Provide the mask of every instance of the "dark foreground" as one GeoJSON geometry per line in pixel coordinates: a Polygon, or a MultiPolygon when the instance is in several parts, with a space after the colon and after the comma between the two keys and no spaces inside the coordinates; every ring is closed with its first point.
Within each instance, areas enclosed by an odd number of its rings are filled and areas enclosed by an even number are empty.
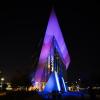
{"type": "Polygon", "coordinates": [[[97,95],[92,95],[81,93],[73,93],[75,92],[71,93],[73,92],[63,93],[54,92],[50,94],[42,93],[44,92],[40,93],[36,92],[37,91],[31,92],[22,91],[18,91],[16,92],[4,92],[4,95],[0,95],[0,100],[49,100],[47,99],[52,100],[100,100],[100,95],[96,96],[97,95]]]}

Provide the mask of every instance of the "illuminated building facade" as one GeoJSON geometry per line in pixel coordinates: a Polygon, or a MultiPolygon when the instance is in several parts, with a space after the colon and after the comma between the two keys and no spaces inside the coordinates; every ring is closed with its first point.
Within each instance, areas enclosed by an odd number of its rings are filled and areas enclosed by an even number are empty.
{"type": "MultiPolygon", "coordinates": [[[[53,10],[52,10],[49,20],[47,27],[47,28],[44,39],[43,44],[40,55],[38,65],[34,78],[35,82],[41,83],[39,82],[45,82],[43,81],[47,82],[49,78],[52,73],[56,73],[54,75],[57,77],[61,76],[61,78],[62,78],[62,73],[63,75],[62,68],[63,66],[67,69],[70,62],[70,59],[67,48],[64,41],[61,30],[60,29],[57,19],[57,18],[53,10]]],[[[64,79],[61,79],[62,81],[63,83],[64,81],[64,79]]]]}

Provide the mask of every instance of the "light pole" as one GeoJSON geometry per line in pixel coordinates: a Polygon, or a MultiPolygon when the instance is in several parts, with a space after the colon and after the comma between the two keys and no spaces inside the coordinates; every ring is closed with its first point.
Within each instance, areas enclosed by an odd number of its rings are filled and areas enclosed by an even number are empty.
{"type": "Polygon", "coordinates": [[[3,77],[1,77],[0,82],[1,80],[0,84],[1,82],[0,87],[2,91],[3,88],[3,83],[5,80],[5,78],[3,77]]]}

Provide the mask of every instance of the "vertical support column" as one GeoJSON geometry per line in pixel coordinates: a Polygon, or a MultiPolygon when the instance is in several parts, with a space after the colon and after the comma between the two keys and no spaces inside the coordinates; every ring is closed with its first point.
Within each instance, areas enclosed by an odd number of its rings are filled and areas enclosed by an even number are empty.
{"type": "Polygon", "coordinates": [[[54,56],[52,54],[51,59],[51,72],[55,71],[54,70],[54,56]]]}
{"type": "Polygon", "coordinates": [[[51,66],[51,55],[49,55],[48,57],[48,61],[47,74],[47,78],[49,78],[51,66]]]}
{"type": "Polygon", "coordinates": [[[51,69],[51,72],[55,71],[54,70],[54,41],[52,41],[51,50],[50,48],[50,52],[51,60],[50,58],[51,67],[50,65],[51,69]]]}

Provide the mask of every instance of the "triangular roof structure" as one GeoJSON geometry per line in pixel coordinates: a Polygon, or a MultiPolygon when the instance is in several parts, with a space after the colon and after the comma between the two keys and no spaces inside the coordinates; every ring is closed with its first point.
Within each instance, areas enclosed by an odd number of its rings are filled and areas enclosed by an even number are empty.
{"type": "Polygon", "coordinates": [[[49,92],[50,93],[54,91],[61,91],[61,88],[58,75],[56,71],[52,72],[52,73],[49,78],[49,80],[48,80],[44,89],[44,92],[49,92]]]}
{"type": "Polygon", "coordinates": [[[61,92],[59,91],[67,92],[66,86],[64,80],[62,76],[61,78],[55,70],[54,72],[52,72],[49,78],[43,91],[46,92],[50,93],[54,91],[58,91],[61,92]]]}
{"type": "Polygon", "coordinates": [[[36,81],[40,82],[42,78],[43,72],[46,65],[47,58],[49,54],[51,46],[52,46],[52,42],[53,38],[54,37],[58,45],[57,48],[60,48],[60,50],[58,50],[60,56],[64,65],[65,65],[66,69],[67,69],[70,62],[70,59],[67,48],[64,41],[61,30],[60,31],[60,26],[59,26],[57,18],[55,14],[54,10],[52,10],[49,20],[47,28],[44,39],[42,49],[40,55],[38,66],[37,70],[36,71],[34,79],[35,77],[35,81],[36,81]]]}

